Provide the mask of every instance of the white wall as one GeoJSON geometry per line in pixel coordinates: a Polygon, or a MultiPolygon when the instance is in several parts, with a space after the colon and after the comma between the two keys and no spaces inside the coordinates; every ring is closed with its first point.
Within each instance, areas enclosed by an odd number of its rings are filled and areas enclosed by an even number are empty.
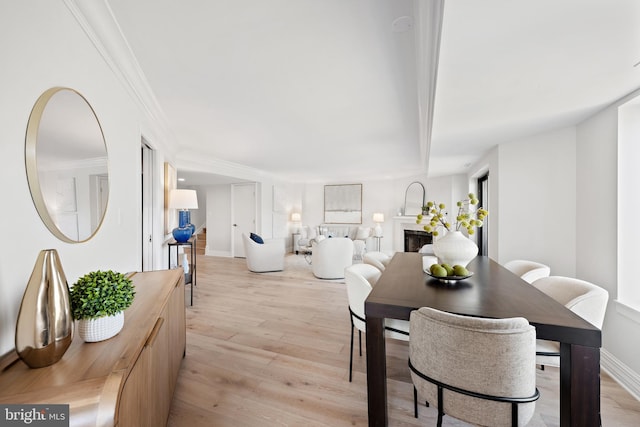
{"type": "Polygon", "coordinates": [[[616,272],[617,258],[617,154],[618,118],[617,105],[608,108],[577,126],[577,208],[576,227],[578,231],[576,250],[577,254],[576,273],[577,277],[597,284],[608,290],[610,298],[603,327],[603,363],[619,377],[634,383],[627,383],[627,387],[634,388],[636,395],[640,395],[640,348],[637,338],[640,334],[640,323],[624,312],[616,302],[618,281],[616,272]]]}
{"type": "MultiPolygon", "coordinates": [[[[3,163],[0,174],[4,183],[5,203],[0,211],[0,225],[5,243],[0,249],[0,354],[13,348],[15,321],[24,289],[39,251],[50,247],[58,250],[65,273],[70,284],[83,274],[96,269],[110,269],[126,272],[141,269],[140,185],[134,185],[140,181],[140,129],[150,128],[150,124],[142,123],[142,115],[62,1],[33,1],[15,2],[0,13],[0,54],[3,64],[0,68],[0,130],[1,134],[0,153],[3,163]],[[54,86],[70,87],[80,92],[92,106],[102,126],[109,155],[110,193],[106,216],[99,232],[88,243],[68,244],[57,240],[43,225],[32,202],[26,178],[24,156],[25,129],[33,105],[42,92],[54,86]]],[[[157,161],[161,163],[164,157],[160,152],[157,161]]],[[[162,194],[159,187],[155,194],[162,194]]]]}
{"type": "Polygon", "coordinates": [[[631,338],[640,334],[640,324],[614,302],[617,292],[616,266],[617,262],[617,136],[618,128],[617,106],[612,106],[577,126],[549,132],[498,146],[471,168],[470,175],[475,175],[480,171],[489,170],[489,210],[490,232],[489,249],[490,257],[501,263],[517,258],[534,259],[550,265],[552,274],[570,276],[593,282],[609,291],[610,299],[603,327],[602,366],[638,396],[640,388],[640,346],[631,338]]]}
{"type": "Polygon", "coordinates": [[[499,183],[500,215],[497,223],[499,254],[497,261],[503,264],[512,259],[530,259],[550,265],[552,274],[570,276],[575,276],[576,161],[575,156],[575,128],[571,127],[542,134],[499,146],[499,183]]]}
{"type": "Polygon", "coordinates": [[[575,274],[575,237],[576,191],[575,128],[570,127],[499,145],[489,152],[486,156],[471,167],[469,176],[474,178],[489,172],[489,257],[502,264],[513,259],[527,259],[536,260],[550,266],[553,274],[570,276],[575,274]]]}

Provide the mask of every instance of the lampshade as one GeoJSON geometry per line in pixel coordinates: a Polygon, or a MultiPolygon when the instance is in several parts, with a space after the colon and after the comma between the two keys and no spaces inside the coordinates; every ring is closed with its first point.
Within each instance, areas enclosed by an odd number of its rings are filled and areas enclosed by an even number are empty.
{"type": "Polygon", "coordinates": [[[173,189],[170,193],[169,204],[169,208],[182,209],[197,209],[198,207],[197,195],[196,190],[182,189],[173,189]]]}
{"type": "Polygon", "coordinates": [[[301,214],[296,212],[295,212],[291,214],[291,221],[294,222],[300,222],[301,220],[301,214]]]}
{"type": "Polygon", "coordinates": [[[373,221],[379,223],[385,222],[384,221],[384,214],[382,213],[374,213],[373,216],[373,221]]]}

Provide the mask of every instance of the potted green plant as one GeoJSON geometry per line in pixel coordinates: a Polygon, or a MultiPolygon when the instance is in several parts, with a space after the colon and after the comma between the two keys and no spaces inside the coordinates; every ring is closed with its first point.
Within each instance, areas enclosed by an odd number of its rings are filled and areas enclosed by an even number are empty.
{"type": "Polygon", "coordinates": [[[432,234],[435,238],[439,235],[438,228],[442,226],[447,232],[444,237],[436,239],[433,245],[433,249],[440,262],[452,265],[460,265],[464,267],[478,254],[478,246],[462,234],[461,230],[466,230],[468,235],[474,234],[476,228],[482,227],[488,212],[484,207],[471,212],[470,207],[480,203],[473,193],[469,193],[468,198],[457,202],[458,211],[453,224],[448,221],[445,203],[430,201],[422,208],[427,210],[427,214],[417,216],[416,224],[421,224],[423,220],[429,222],[422,228],[427,232],[432,234]]]}
{"type": "Polygon", "coordinates": [[[111,271],[102,271],[98,270],[87,274],[78,279],[70,291],[71,310],[74,319],[78,320],[78,334],[87,342],[95,342],[108,339],[119,333],[124,324],[124,310],[132,304],[135,294],[135,289],[131,280],[123,274],[111,271]]]}

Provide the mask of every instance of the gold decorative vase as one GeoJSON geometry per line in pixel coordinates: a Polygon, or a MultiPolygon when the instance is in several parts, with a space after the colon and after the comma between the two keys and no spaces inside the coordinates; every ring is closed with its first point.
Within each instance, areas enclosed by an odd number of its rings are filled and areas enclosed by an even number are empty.
{"type": "Polygon", "coordinates": [[[48,249],[40,252],[24,293],[17,321],[15,338],[16,350],[20,358],[31,368],[38,368],[52,365],[61,359],[71,343],[73,334],[73,322],[70,303],[68,284],[57,253],[56,249],[48,249]]]}

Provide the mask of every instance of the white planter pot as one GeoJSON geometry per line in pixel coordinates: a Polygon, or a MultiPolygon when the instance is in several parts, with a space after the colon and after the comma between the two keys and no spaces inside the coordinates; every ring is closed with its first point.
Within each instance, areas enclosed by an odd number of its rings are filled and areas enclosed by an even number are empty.
{"type": "Polygon", "coordinates": [[[124,313],[121,311],[112,316],[103,317],[94,319],[82,319],[78,321],[78,332],[81,338],[86,342],[96,342],[106,340],[118,334],[123,327],[124,323],[124,313]]]}
{"type": "Polygon", "coordinates": [[[478,253],[478,248],[476,244],[459,231],[450,231],[442,237],[437,239],[433,245],[433,251],[441,263],[446,263],[452,266],[457,265],[461,265],[465,267],[478,253]]]}

